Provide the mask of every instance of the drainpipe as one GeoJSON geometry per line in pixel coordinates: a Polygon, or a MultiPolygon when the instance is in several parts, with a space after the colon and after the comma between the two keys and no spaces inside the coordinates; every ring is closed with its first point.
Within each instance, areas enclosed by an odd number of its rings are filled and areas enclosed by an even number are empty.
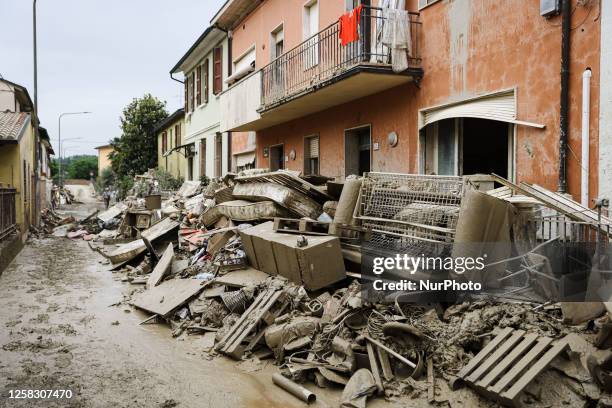
{"type": "Polygon", "coordinates": [[[172,80],[176,81],[182,84],[184,84],[184,81],[182,81],[173,77],[173,73],[171,72],[170,71],[170,76],[172,80]]]}
{"type": "Polygon", "coordinates": [[[589,132],[590,100],[590,82],[592,74],[591,69],[587,68],[583,73],[582,77],[583,81],[582,102],[582,144],[581,171],[581,204],[586,207],[589,207],[589,132]]]}
{"type": "Polygon", "coordinates": [[[562,194],[567,193],[567,154],[568,132],[568,122],[569,116],[568,112],[569,100],[569,74],[570,52],[570,20],[571,16],[570,5],[570,0],[561,0],[562,4],[562,34],[561,57],[561,81],[560,104],[560,126],[559,149],[559,175],[558,192],[562,194]]]}

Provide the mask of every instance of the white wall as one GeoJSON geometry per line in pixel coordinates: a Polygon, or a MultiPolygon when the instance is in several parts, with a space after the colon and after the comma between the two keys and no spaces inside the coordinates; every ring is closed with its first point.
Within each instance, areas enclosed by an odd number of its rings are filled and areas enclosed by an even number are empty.
{"type": "Polygon", "coordinates": [[[612,1],[601,1],[601,34],[600,87],[599,150],[599,192],[598,197],[612,199],[612,153],[612,1]]]}
{"type": "MultiPolygon", "coordinates": [[[[208,57],[209,67],[209,96],[208,103],[204,103],[204,96],[202,93],[202,105],[194,107],[194,111],[185,115],[185,136],[184,143],[195,143],[196,150],[196,154],[193,160],[193,175],[196,180],[202,176],[200,173],[200,141],[205,138],[207,155],[206,160],[206,172],[208,177],[214,177],[215,138],[215,134],[220,131],[220,119],[221,115],[220,104],[220,94],[213,95],[213,48],[222,44],[222,77],[223,89],[226,89],[225,79],[228,77],[228,41],[226,36],[220,43],[212,44],[206,49],[198,60],[197,64],[202,64],[208,57]]],[[[223,134],[223,176],[227,171],[228,167],[227,163],[227,143],[228,139],[227,134],[223,134]]],[[[195,66],[185,72],[190,75],[195,66]]],[[[202,73],[202,82],[205,76],[202,73]]],[[[184,174],[188,174],[186,168],[184,174]]]]}
{"type": "Polygon", "coordinates": [[[4,82],[0,81],[0,112],[3,112],[7,110],[12,111],[20,111],[19,107],[17,102],[17,110],[15,104],[16,106],[15,96],[13,88],[4,82]]]}

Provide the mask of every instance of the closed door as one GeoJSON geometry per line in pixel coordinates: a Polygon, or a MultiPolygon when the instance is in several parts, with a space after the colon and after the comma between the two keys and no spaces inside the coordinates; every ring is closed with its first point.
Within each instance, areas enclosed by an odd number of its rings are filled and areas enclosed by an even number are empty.
{"type": "Polygon", "coordinates": [[[313,37],[319,30],[319,6],[318,1],[313,1],[304,6],[303,31],[303,38],[308,39],[305,52],[305,68],[308,69],[313,67],[319,63],[319,42],[317,37],[313,37]]]}

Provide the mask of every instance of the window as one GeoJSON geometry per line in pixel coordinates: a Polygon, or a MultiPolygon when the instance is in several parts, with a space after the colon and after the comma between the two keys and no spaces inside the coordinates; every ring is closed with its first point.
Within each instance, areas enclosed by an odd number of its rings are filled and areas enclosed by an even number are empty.
{"type": "Polygon", "coordinates": [[[418,6],[419,10],[428,6],[440,0],[419,0],[418,2],[418,6]]]}
{"type": "Polygon", "coordinates": [[[171,128],[167,130],[168,134],[168,148],[171,149],[172,149],[172,128],[171,128]]]}
{"type": "Polygon", "coordinates": [[[270,59],[273,60],[283,54],[284,50],[284,33],[283,26],[282,24],[274,30],[271,34],[271,44],[270,48],[271,52],[270,59]]]}
{"type": "Polygon", "coordinates": [[[221,177],[222,175],[222,134],[220,133],[216,133],[215,136],[215,177],[221,177]]]}
{"type": "Polygon", "coordinates": [[[180,124],[176,124],[174,129],[175,135],[175,147],[177,147],[181,145],[181,124],[179,123],[180,124]]]}
{"type": "Polygon", "coordinates": [[[305,138],[304,149],[304,175],[319,175],[319,136],[311,136],[305,138]]]}
{"type": "Polygon", "coordinates": [[[255,69],[256,51],[256,46],[252,45],[250,48],[234,60],[233,65],[232,75],[226,79],[227,84],[231,84],[239,80],[247,75],[255,69]]]}
{"type": "Polygon", "coordinates": [[[203,77],[204,75],[203,82],[204,103],[208,103],[209,99],[209,59],[205,59],[203,67],[204,68],[203,77]]]}
{"type": "Polygon", "coordinates": [[[319,30],[319,8],[318,1],[314,0],[306,4],[303,11],[303,38],[306,40],[310,38],[308,41],[307,50],[305,57],[305,68],[308,69],[318,64],[319,60],[319,54],[317,37],[315,35],[319,30]]]}
{"type": "Polygon", "coordinates": [[[197,106],[199,106],[202,104],[201,91],[201,66],[197,66],[196,71],[196,98],[197,106]]]}
{"type": "Polygon", "coordinates": [[[166,152],[167,150],[167,132],[165,131],[163,132],[162,133],[162,154],[166,152]]]}
{"type": "Polygon", "coordinates": [[[216,47],[213,51],[213,94],[218,95],[222,90],[222,47],[216,47]]]}

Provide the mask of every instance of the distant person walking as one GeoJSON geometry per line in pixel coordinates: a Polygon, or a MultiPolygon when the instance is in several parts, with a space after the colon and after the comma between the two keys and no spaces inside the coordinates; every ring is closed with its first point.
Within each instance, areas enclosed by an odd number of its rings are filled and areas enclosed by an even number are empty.
{"type": "Polygon", "coordinates": [[[111,194],[108,187],[104,190],[104,191],[102,196],[105,204],[105,208],[108,209],[109,207],[111,196],[111,194]]]}

